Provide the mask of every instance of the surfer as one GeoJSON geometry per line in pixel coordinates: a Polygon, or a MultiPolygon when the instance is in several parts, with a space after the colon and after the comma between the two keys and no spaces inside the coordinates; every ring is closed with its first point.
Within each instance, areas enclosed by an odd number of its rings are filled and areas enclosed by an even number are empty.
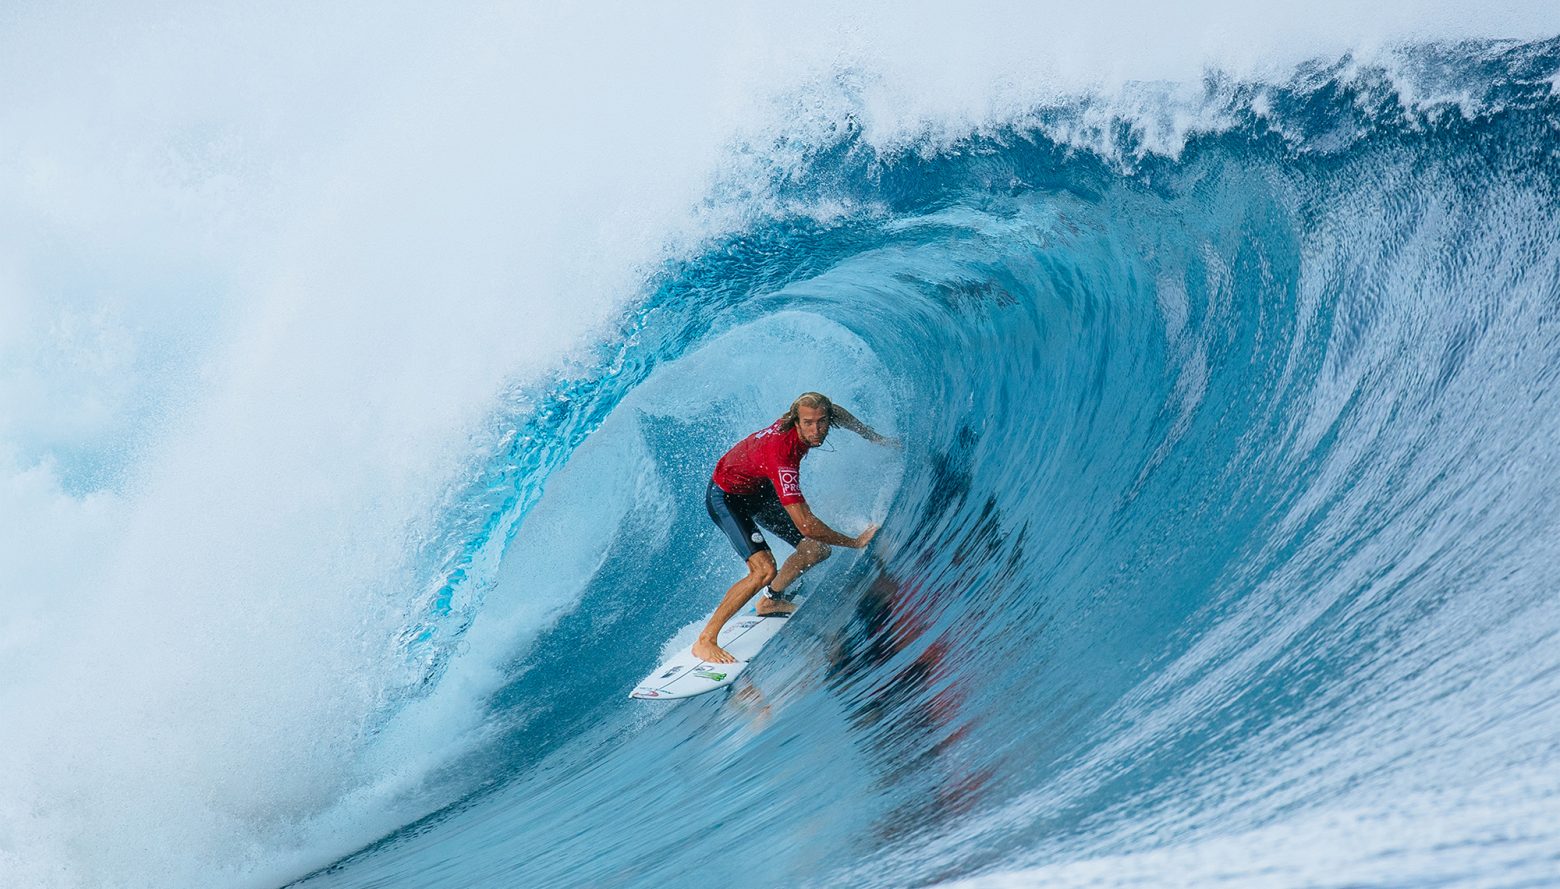
{"type": "Polygon", "coordinates": [[[736,659],[716,643],[721,627],[762,589],[765,596],[755,608],[760,616],[784,616],[797,607],[783,597],[784,591],[804,572],[829,556],[832,546],[864,548],[878,531],[875,523],[853,538],[834,530],[812,513],[800,490],[799,463],[809,450],[822,444],[835,423],[874,443],[895,446],[898,441],[881,435],[821,393],[807,392],[798,397],[776,422],[736,443],[717,463],[705,499],[710,518],[723,530],[748,567],[748,574],[731,586],[692,648],[694,655],[709,662],[728,663],[736,659]],[[773,555],[759,525],[796,548],[777,572],[773,555]]]}

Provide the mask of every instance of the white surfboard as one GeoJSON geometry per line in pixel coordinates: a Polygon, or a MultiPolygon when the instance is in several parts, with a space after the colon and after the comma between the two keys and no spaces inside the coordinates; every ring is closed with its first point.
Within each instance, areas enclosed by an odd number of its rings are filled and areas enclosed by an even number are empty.
{"type": "MultiPolygon", "coordinates": [[[[720,664],[708,662],[693,655],[691,647],[685,648],[642,680],[631,693],[630,698],[664,700],[688,698],[726,687],[736,680],[768,641],[792,618],[759,616],[750,605],[726,623],[718,637],[718,644],[738,660],[734,663],[720,664]]],[[[804,599],[793,600],[799,609],[804,599]]]]}

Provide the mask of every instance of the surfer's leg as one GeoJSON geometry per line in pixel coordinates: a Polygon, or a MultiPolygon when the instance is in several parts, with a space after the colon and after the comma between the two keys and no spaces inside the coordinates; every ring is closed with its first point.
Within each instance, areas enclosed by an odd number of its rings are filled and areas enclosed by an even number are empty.
{"type": "Polygon", "coordinates": [[[783,592],[804,572],[829,557],[832,551],[830,545],[811,539],[803,539],[797,546],[795,551],[783,564],[770,586],[771,590],[778,594],[783,592]]]}
{"type": "Polygon", "coordinates": [[[758,591],[773,580],[776,574],[775,562],[771,551],[766,548],[755,553],[748,558],[749,573],[730,588],[694,644],[692,649],[695,656],[711,662],[722,663],[734,662],[735,658],[717,644],[719,631],[758,591]]]}
{"type": "Polygon", "coordinates": [[[706,508],[711,519],[728,539],[740,558],[750,562],[752,557],[759,552],[768,550],[769,546],[754,521],[752,505],[745,498],[727,494],[711,481],[706,492],[706,508]]]}
{"type": "MultiPolygon", "coordinates": [[[[827,558],[831,550],[830,545],[804,537],[778,499],[771,492],[754,513],[754,520],[761,526],[795,548],[795,552],[785,561],[769,589],[778,596],[807,569],[827,558]]],[[[789,613],[795,610],[795,605],[782,599],[766,599],[755,609],[761,614],[789,613]]]]}

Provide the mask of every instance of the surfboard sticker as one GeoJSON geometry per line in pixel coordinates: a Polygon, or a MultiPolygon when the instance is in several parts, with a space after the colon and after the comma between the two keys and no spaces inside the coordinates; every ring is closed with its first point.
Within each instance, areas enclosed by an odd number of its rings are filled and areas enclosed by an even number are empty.
{"type": "MultiPolygon", "coordinates": [[[[728,686],[741,676],[750,662],[764,646],[791,618],[758,616],[751,606],[726,623],[718,637],[719,645],[738,659],[735,663],[723,664],[710,663],[694,656],[690,646],[659,666],[640,682],[630,694],[630,698],[652,700],[671,700],[696,696],[728,686]]],[[[796,602],[799,609],[803,600],[799,598],[796,602]]]]}

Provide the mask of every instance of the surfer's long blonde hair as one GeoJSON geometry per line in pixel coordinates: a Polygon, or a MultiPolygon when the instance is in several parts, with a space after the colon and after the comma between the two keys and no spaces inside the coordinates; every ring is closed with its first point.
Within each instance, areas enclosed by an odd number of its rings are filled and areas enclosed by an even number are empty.
{"type": "Polygon", "coordinates": [[[781,431],[789,431],[795,427],[798,421],[799,407],[821,408],[827,411],[831,423],[834,415],[834,407],[832,402],[827,396],[817,392],[805,392],[795,399],[786,413],[779,418],[781,425],[781,431]]]}

